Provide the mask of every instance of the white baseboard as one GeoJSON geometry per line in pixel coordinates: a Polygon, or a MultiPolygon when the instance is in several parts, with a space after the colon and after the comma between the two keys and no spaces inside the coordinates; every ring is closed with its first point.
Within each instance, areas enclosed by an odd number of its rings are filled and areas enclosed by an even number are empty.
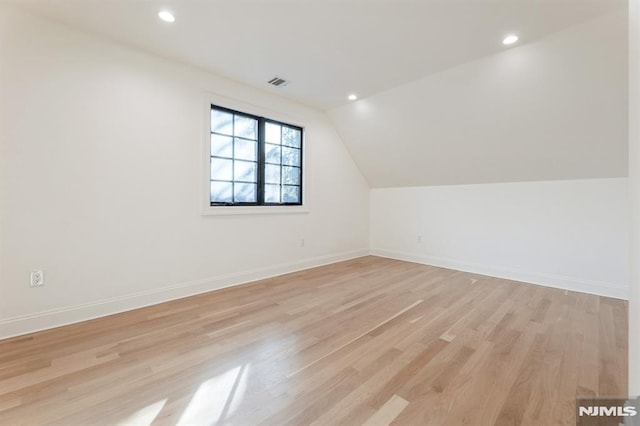
{"type": "Polygon", "coordinates": [[[628,288],[617,286],[610,283],[586,280],[570,277],[531,272],[520,271],[498,266],[472,263],[451,259],[432,256],[418,255],[404,252],[382,249],[372,249],[371,254],[377,256],[412,262],[484,275],[567,290],[620,299],[628,300],[628,288]]]}
{"type": "Polygon", "coordinates": [[[372,255],[451,269],[557,288],[626,300],[628,299],[628,289],[608,283],[539,273],[524,272],[496,266],[471,263],[440,257],[417,255],[409,253],[383,249],[363,249],[311,258],[296,262],[265,267],[242,272],[198,280],[94,302],[4,319],[0,319],[0,339],[4,339],[93,319],[203,293],[289,273],[365,256],[372,255]]]}
{"type": "Polygon", "coordinates": [[[99,301],[5,319],[0,319],[0,339],[4,339],[106,316],[118,313],[211,291],[298,271],[369,255],[369,249],[362,249],[311,258],[292,263],[271,266],[183,283],[152,290],[136,293],[99,301]]]}

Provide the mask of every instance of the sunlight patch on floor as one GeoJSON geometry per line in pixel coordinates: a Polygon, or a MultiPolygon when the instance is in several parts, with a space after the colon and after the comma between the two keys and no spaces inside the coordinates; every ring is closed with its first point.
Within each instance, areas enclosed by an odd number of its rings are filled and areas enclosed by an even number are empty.
{"type": "Polygon", "coordinates": [[[249,370],[249,365],[239,366],[202,383],[192,398],[177,424],[183,426],[196,424],[201,425],[212,425],[232,415],[239,407],[243,399],[246,389],[249,370]]]}
{"type": "Polygon", "coordinates": [[[118,426],[130,426],[149,425],[153,422],[164,406],[168,399],[164,399],[156,402],[145,407],[135,412],[129,416],[125,419],[117,423],[118,426]]]}

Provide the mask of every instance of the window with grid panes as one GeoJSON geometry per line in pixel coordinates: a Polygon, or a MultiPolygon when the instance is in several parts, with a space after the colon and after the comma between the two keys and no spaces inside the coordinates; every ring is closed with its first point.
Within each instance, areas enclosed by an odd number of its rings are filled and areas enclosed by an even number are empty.
{"type": "Polygon", "coordinates": [[[302,153],[303,129],[297,126],[213,105],[211,107],[210,202],[211,206],[290,205],[302,205],[302,153]]]}

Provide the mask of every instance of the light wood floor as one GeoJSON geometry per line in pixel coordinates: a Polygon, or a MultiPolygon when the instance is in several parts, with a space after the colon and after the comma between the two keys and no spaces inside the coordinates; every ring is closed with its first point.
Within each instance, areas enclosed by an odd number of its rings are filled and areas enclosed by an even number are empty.
{"type": "Polygon", "coordinates": [[[627,302],[381,258],[365,257],[87,322],[0,342],[0,425],[35,424],[84,425],[124,423],[132,424],[335,425],[494,425],[573,425],[575,395],[627,395],[627,302]]]}

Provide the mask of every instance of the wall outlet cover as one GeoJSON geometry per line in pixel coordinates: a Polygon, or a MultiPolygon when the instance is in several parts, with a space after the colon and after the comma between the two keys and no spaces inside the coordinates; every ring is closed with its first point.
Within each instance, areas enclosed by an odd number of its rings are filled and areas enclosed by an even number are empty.
{"type": "Polygon", "coordinates": [[[39,271],[33,271],[31,272],[30,283],[30,287],[34,287],[43,286],[44,284],[44,276],[43,271],[37,270],[39,271]]]}

